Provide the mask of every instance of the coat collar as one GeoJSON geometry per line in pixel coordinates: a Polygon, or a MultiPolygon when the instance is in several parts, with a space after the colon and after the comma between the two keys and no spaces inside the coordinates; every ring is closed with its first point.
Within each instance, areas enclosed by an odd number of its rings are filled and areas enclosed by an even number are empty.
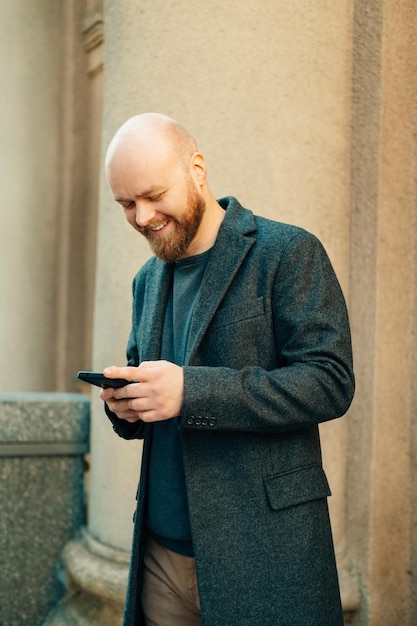
{"type": "Polygon", "coordinates": [[[185,359],[185,365],[190,363],[206,331],[208,326],[248,252],[256,240],[249,235],[256,233],[256,224],[253,214],[242,207],[236,199],[232,197],[220,199],[219,203],[226,211],[226,215],[220,227],[217,238],[208,262],[193,312],[189,334],[189,339],[185,359]]]}
{"type": "MultiPolygon", "coordinates": [[[[219,204],[226,210],[226,215],[221,225],[206,268],[192,316],[189,338],[184,364],[191,363],[194,355],[213,317],[238,270],[255,241],[254,235],[257,229],[255,219],[252,212],[243,208],[235,198],[227,197],[219,200],[219,204]]],[[[142,360],[155,360],[159,359],[165,310],[170,288],[173,266],[154,258],[148,271],[144,297],[140,351],[142,360]]]]}

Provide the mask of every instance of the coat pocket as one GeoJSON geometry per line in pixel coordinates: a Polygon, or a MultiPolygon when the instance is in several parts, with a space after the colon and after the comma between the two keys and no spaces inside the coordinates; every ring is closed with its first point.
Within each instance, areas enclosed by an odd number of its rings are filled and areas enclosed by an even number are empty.
{"type": "Polygon", "coordinates": [[[299,468],[283,473],[268,476],[264,478],[264,483],[270,506],[274,510],[279,510],[299,504],[318,499],[326,498],[332,494],[324,471],[322,467],[317,465],[312,465],[299,468]]]}
{"type": "Polygon", "coordinates": [[[259,316],[263,316],[265,312],[264,300],[263,296],[255,299],[244,300],[237,304],[227,306],[218,310],[212,323],[212,328],[219,328],[254,318],[259,316]]]}

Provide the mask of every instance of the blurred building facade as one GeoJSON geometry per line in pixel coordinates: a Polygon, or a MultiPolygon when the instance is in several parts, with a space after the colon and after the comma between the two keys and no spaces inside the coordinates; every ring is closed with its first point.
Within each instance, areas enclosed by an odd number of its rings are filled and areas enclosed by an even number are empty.
{"type": "Polygon", "coordinates": [[[112,199],[103,175],[103,155],[114,132],[127,118],[139,112],[158,111],[174,117],[193,133],[208,161],[210,185],[218,196],[232,194],[256,213],[304,227],[318,235],[328,251],[345,292],[352,324],[357,392],[348,416],[321,428],[325,463],[333,493],[330,504],[346,618],[355,626],[391,626],[417,624],[416,364],[417,10],[414,0],[329,1],[325,0],[266,0],[245,5],[235,0],[197,4],[159,0],[17,0],[1,3],[0,74],[3,96],[0,103],[1,261],[0,353],[3,359],[1,392],[76,391],[91,395],[90,469],[87,482],[88,519],[82,536],[65,548],[64,559],[71,584],[83,601],[64,610],[91,613],[91,623],[115,625],[120,617],[129,554],[135,493],[140,463],[141,444],[116,439],[95,392],[76,383],[78,369],[100,369],[112,363],[122,363],[130,324],[131,279],[150,254],[146,242],[130,229],[112,199]]]}

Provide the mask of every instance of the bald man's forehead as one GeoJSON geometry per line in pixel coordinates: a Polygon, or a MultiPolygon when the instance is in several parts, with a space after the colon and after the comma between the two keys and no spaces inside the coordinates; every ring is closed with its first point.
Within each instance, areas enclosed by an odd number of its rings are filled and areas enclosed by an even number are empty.
{"type": "Polygon", "coordinates": [[[172,147],[160,142],[146,142],[131,140],[132,138],[124,142],[118,143],[109,153],[106,162],[106,171],[108,176],[117,171],[122,175],[129,177],[135,176],[136,177],[160,179],[166,179],[170,177],[171,173],[182,167],[182,161],[179,156],[172,147]]]}
{"type": "Polygon", "coordinates": [[[167,151],[160,153],[155,150],[143,150],[127,149],[123,145],[119,145],[107,163],[106,172],[108,182],[116,199],[130,200],[157,195],[166,191],[179,180],[186,178],[184,169],[180,160],[173,155],[169,156],[167,151]]]}
{"type": "Polygon", "coordinates": [[[132,132],[118,138],[109,148],[106,158],[106,169],[113,167],[118,164],[122,164],[123,167],[128,168],[132,166],[138,170],[143,172],[151,169],[155,171],[164,171],[168,168],[174,168],[180,163],[184,163],[184,155],[176,151],[174,146],[158,135],[152,136],[137,135],[132,132]]]}

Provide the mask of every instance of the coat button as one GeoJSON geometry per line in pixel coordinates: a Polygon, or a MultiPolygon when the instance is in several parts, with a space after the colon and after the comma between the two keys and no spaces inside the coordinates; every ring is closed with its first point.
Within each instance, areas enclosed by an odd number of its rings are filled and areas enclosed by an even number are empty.
{"type": "Polygon", "coordinates": [[[217,421],[215,417],[211,417],[209,421],[209,425],[210,427],[214,427],[215,426],[217,421]]]}
{"type": "Polygon", "coordinates": [[[194,418],[193,416],[189,416],[188,418],[187,416],[186,423],[189,425],[193,425],[194,423],[194,418]]]}
{"type": "Polygon", "coordinates": [[[195,423],[198,427],[199,426],[202,424],[202,418],[199,416],[198,415],[195,419],[195,423]]]}
{"type": "Polygon", "coordinates": [[[202,424],[203,426],[207,426],[209,422],[208,418],[207,417],[203,417],[202,420],[202,424]]]}

